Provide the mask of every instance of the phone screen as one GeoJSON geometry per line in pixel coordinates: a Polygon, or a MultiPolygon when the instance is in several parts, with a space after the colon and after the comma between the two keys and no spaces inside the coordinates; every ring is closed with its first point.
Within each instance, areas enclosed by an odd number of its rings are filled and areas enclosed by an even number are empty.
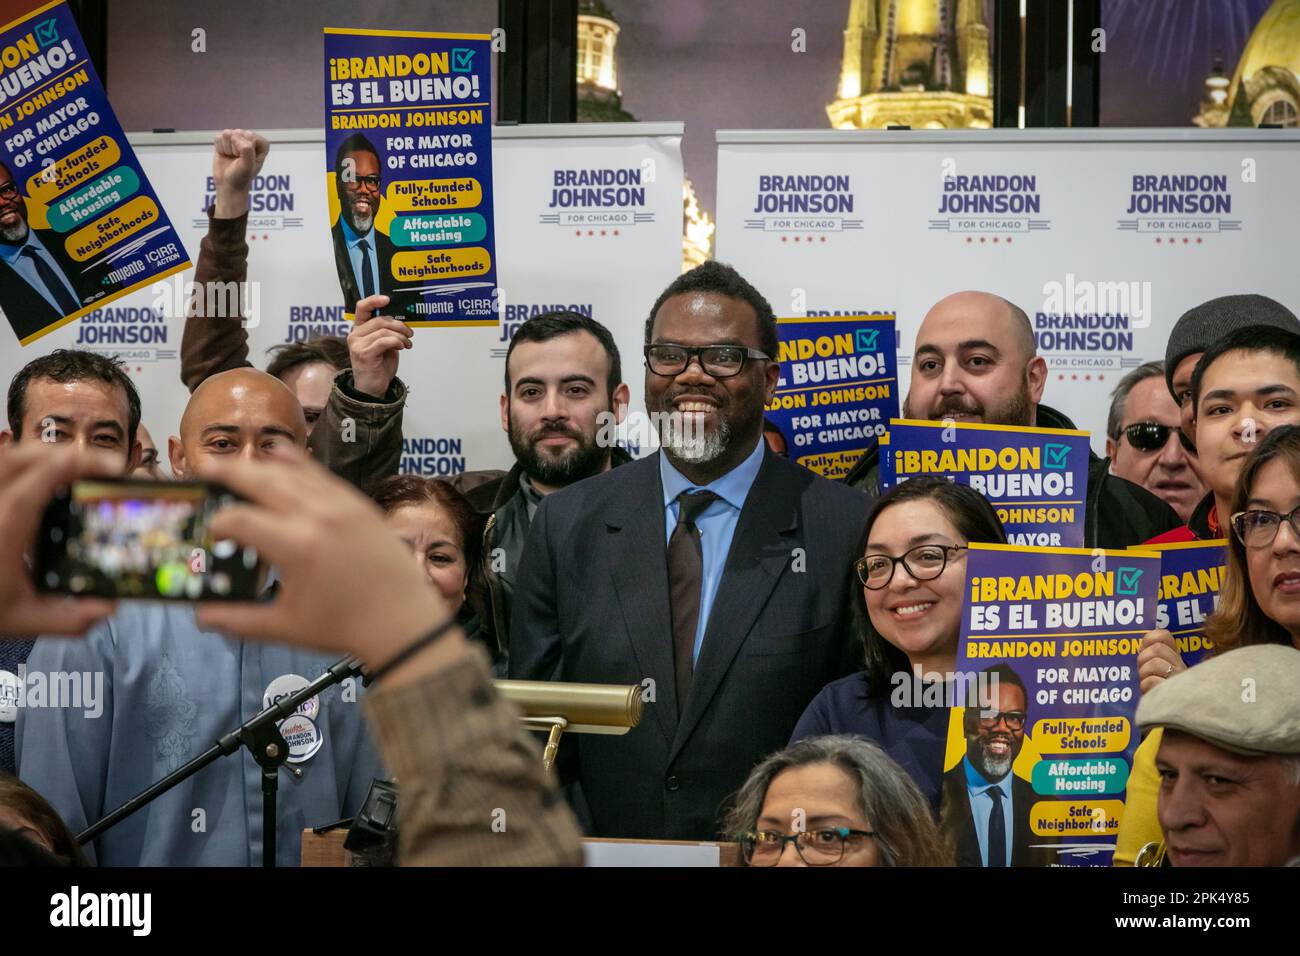
{"type": "Polygon", "coordinates": [[[255,551],[230,541],[214,541],[208,526],[217,510],[239,499],[228,490],[204,482],[176,482],[84,480],[73,483],[66,494],[55,499],[47,509],[38,542],[36,584],[42,590],[86,596],[180,600],[252,600],[258,588],[258,557],[255,551]]]}

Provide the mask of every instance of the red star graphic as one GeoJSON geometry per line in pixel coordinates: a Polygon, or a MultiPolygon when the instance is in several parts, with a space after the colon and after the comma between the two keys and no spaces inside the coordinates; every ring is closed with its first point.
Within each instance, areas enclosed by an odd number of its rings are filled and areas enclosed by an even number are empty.
{"type": "Polygon", "coordinates": [[[808,236],[806,241],[810,242],[809,243],[813,242],[813,238],[812,236],[808,236]]]}
{"type": "Polygon", "coordinates": [[[782,243],[788,242],[788,237],[783,235],[781,238],[782,243]]]}
{"type": "Polygon", "coordinates": [[[794,242],[798,243],[800,241],[800,237],[799,236],[795,236],[794,238],[794,242]]]}
{"type": "Polygon", "coordinates": [[[986,242],[986,238],[982,236],[980,238],[980,243],[982,244],[986,242]]]}
{"type": "Polygon", "coordinates": [[[1201,244],[1203,240],[1202,239],[1201,237],[1196,237],[1196,242],[1197,244],[1201,244]]]}
{"type": "Polygon", "coordinates": [[[1007,237],[1005,241],[1008,245],[1009,244],[1013,241],[1011,237],[1007,237]]]}
{"type": "Polygon", "coordinates": [[[575,234],[576,235],[580,237],[582,234],[581,230],[577,230],[575,234]]]}
{"type": "Polygon", "coordinates": [[[142,372],[142,368],[138,366],[137,365],[136,370],[138,373],[142,372]]]}
{"type": "Polygon", "coordinates": [[[594,231],[592,230],[588,230],[587,234],[589,237],[594,235],[594,231]]]}
{"type": "Polygon", "coordinates": [[[619,236],[619,230],[616,229],[612,231],[614,236],[619,236]]]}
{"type": "Polygon", "coordinates": [[[999,239],[998,237],[994,236],[992,240],[993,243],[998,243],[999,239]]]}
{"type": "Polygon", "coordinates": [[[599,234],[603,237],[607,235],[606,230],[601,230],[599,234]]]}
{"type": "Polygon", "coordinates": [[[251,242],[252,241],[255,241],[258,237],[254,234],[250,234],[249,238],[251,242]]]}
{"type": "Polygon", "coordinates": [[[1103,381],[1104,379],[1104,374],[1099,374],[1098,377],[1098,381],[1103,381]]]}
{"type": "Polygon", "coordinates": [[[1058,380],[1064,380],[1064,374],[1062,373],[1063,374],[1058,374],[1058,380]]]}
{"type": "Polygon", "coordinates": [[[967,236],[965,240],[967,244],[969,244],[973,242],[973,238],[969,236],[967,236]]]}
{"type": "Polygon", "coordinates": [[[1189,243],[1189,239],[1187,237],[1183,237],[1183,244],[1185,244],[1185,245],[1189,243]]]}
{"type": "Polygon", "coordinates": [[[1091,379],[1091,375],[1085,375],[1085,381],[1090,381],[1091,379]]]}
{"type": "Polygon", "coordinates": [[[827,240],[826,236],[821,236],[820,241],[824,244],[827,240]]]}
{"type": "Polygon", "coordinates": [[[1073,381],[1077,381],[1077,374],[1072,374],[1071,379],[1073,381]]]}

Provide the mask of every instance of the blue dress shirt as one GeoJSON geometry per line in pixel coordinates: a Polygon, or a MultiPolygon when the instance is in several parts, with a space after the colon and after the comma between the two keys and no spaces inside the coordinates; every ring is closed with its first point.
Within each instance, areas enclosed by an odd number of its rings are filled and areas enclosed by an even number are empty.
{"type": "Polygon", "coordinates": [[[1002,792],[1002,808],[1006,844],[1005,859],[1008,867],[1012,865],[1012,846],[1013,842],[1012,819],[1012,783],[1013,773],[1009,772],[997,783],[989,782],[971,763],[966,755],[962,761],[974,825],[980,849],[982,866],[987,867],[989,862],[988,840],[989,818],[993,805],[993,799],[988,792],[995,788],[1002,792]]]}
{"type": "Polygon", "coordinates": [[[698,661],[712,606],[714,602],[741,511],[761,465],[766,446],[761,436],[754,451],[734,469],[708,485],[700,486],[693,484],[670,464],[667,455],[660,451],[660,471],[664,497],[666,540],[670,539],[678,519],[679,506],[676,500],[683,491],[707,490],[717,495],[719,500],[711,502],[695,523],[700,533],[702,557],[702,583],[698,619],[692,660],[698,661]]]}
{"type": "Polygon", "coordinates": [[[358,243],[364,238],[369,248],[370,268],[371,277],[374,281],[373,288],[376,294],[382,290],[379,281],[377,249],[375,238],[376,232],[373,226],[365,236],[359,236],[350,226],[346,218],[341,215],[339,221],[342,228],[353,274],[356,279],[359,297],[365,297],[365,284],[363,276],[363,255],[358,243]]]}
{"type": "Polygon", "coordinates": [[[18,244],[0,243],[0,258],[45,299],[58,314],[63,314],[63,309],[41,278],[31,257],[23,254],[24,249],[31,248],[59,277],[73,300],[80,303],[81,298],[69,283],[61,268],[41,242],[34,230],[29,228],[26,240],[18,244]]]}

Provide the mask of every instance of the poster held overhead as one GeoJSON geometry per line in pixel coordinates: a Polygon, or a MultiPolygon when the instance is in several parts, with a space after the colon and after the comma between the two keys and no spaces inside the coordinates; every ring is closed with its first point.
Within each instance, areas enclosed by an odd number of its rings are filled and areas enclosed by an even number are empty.
{"type": "Polygon", "coordinates": [[[189,266],[188,257],[114,114],[66,3],[47,4],[0,29],[0,277],[0,307],[16,338],[24,346],[119,297],[189,266]]]}
{"type": "Polygon", "coordinates": [[[391,297],[385,312],[416,327],[497,325],[495,233],[493,219],[489,36],[480,35],[325,29],[326,173],[335,264],[349,317],[359,299],[380,293],[391,297]]]}

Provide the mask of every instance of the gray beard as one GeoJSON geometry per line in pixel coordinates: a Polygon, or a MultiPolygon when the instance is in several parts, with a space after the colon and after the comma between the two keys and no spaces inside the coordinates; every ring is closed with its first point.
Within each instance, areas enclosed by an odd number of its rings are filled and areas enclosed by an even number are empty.
{"type": "Polygon", "coordinates": [[[7,242],[16,243],[25,241],[29,232],[28,224],[24,221],[20,220],[10,227],[0,227],[0,238],[7,242]]]}
{"type": "Polygon", "coordinates": [[[681,460],[693,464],[700,464],[714,461],[726,452],[731,438],[731,430],[727,421],[722,421],[713,435],[702,435],[693,429],[679,429],[680,418],[670,415],[658,421],[660,441],[663,448],[681,460]]]}
{"type": "Polygon", "coordinates": [[[360,236],[364,236],[370,232],[373,224],[373,215],[363,219],[357,216],[353,212],[353,219],[354,231],[360,236]]]}

